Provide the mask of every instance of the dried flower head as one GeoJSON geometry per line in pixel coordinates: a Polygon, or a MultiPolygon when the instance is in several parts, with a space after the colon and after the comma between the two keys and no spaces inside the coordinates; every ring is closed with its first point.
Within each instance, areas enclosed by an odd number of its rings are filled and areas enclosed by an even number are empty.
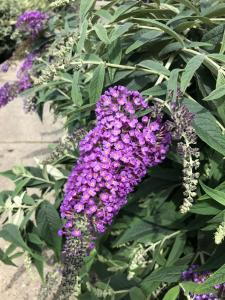
{"type": "Polygon", "coordinates": [[[71,154],[73,153],[75,149],[77,149],[78,146],[80,142],[84,137],[87,133],[87,131],[83,129],[77,129],[72,133],[67,135],[59,141],[57,145],[50,155],[50,156],[46,158],[43,162],[43,164],[52,164],[61,159],[64,155],[71,154]]]}
{"type": "Polygon", "coordinates": [[[196,146],[197,136],[193,127],[192,123],[195,115],[190,112],[186,106],[181,104],[180,100],[181,96],[178,91],[176,101],[171,104],[172,117],[174,122],[174,129],[172,134],[174,139],[179,141],[177,145],[177,150],[181,157],[183,162],[183,177],[184,197],[184,201],[180,209],[181,213],[185,213],[189,211],[189,210],[192,205],[194,197],[197,195],[196,192],[198,181],[199,174],[197,171],[200,165],[199,158],[200,155],[199,150],[196,146]]]}
{"type": "MultiPolygon", "coordinates": [[[[78,273],[83,264],[85,258],[93,247],[93,242],[95,238],[91,229],[88,221],[86,217],[78,215],[74,215],[70,220],[71,223],[67,223],[65,227],[66,231],[70,232],[70,236],[67,238],[62,254],[62,260],[63,264],[62,273],[62,279],[55,296],[56,299],[60,299],[64,300],[69,299],[71,295],[75,292],[74,290],[77,285],[78,273]],[[76,228],[73,228],[72,225],[76,220],[76,228]]],[[[63,234],[62,230],[59,230],[59,235],[63,234]]]]}

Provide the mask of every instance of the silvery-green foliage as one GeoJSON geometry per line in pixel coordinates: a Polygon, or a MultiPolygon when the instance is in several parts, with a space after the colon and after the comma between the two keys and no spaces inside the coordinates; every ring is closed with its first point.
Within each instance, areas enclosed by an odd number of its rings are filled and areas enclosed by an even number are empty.
{"type": "MultiPolygon", "coordinates": [[[[174,115],[170,104],[177,100],[195,115],[189,132],[197,134],[196,147],[200,154],[195,157],[199,173],[193,178],[195,163],[187,165],[190,160],[190,155],[180,156],[177,150],[178,141],[174,141],[167,159],[163,164],[150,170],[143,181],[129,198],[128,204],[122,210],[106,233],[98,239],[95,249],[85,259],[79,275],[79,281],[75,281],[78,299],[165,299],[189,299],[189,292],[206,293],[215,285],[225,281],[224,224],[225,175],[224,170],[225,142],[224,136],[225,130],[225,72],[223,67],[225,60],[224,12],[225,8],[223,1],[162,1],[109,1],[100,6],[94,0],[86,0],[60,7],[60,18],[53,17],[49,22],[43,43],[45,48],[33,70],[34,87],[23,94],[33,98],[40,117],[44,105],[49,101],[56,117],[61,116],[65,117],[65,126],[71,134],[79,128],[91,128],[95,122],[94,110],[96,101],[101,93],[111,86],[120,84],[134,90],[139,90],[148,101],[158,103],[168,119],[182,126],[182,114],[178,111],[174,115]],[[181,273],[194,263],[201,265],[202,270],[210,270],[214,274],[202,285],[198,285],[181,282],[181,273]],[[193,199],[191,208],[185,215],[178,211],[184,200],[184,187],[193,199]],[[79,12],[73,8],[80,4],[79,12]]],[[[60,261],[60,254],[64,240],[57,236],[57,231],[62,225],[59,216],[59,205],[63,198],[63,187],[68,176],[79,155],[76,143],[69,143],[69,148],[64,149],[62,142],[49,162],[45,163],[39,162],[36,167],[18,167],[2,174],[15,181],[15,190],[11,192],[1,191],[0,196],[1,223],[4,225],[0,235],[12,243],[6,251],[0,250],[0,258],[4,263],[13,264],[14,257],[23,254],[28,254],[42,277],[45,263],[42,253],[45,247],[53,249],[56,260],[60,261]],[[40,191],[36,194],[30,194],[34,187],[40,191]]]]}

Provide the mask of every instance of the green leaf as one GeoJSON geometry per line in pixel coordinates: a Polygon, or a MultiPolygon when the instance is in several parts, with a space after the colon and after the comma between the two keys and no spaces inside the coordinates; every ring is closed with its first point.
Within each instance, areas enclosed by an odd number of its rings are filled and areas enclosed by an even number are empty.
{"type": "Polygon", "coordinates": [[[99,98],[102,92],[104,82],[105,74],[105,68],[104,64],[100,64],[95,68],[92,79],[89,86],[89,93],[90,103],[95,103],[99,98]]]}
{"type": "MultiPolygon", "coordinates": [[[[77,44],[77,51],[79,55],[82,51],[83,50],[86,37],[87,33],[88,23],[87,19],[85,19],[82,24],[81,26],[80,33],[80,38],[77,44]]],[[[81,1],[84,2],[86,1],[81,1]]]]}
{"type": "Polygon", "coordinates": [[[187,7],[188,7],[193,10],[196,14],[199,14],[199,11],[196,6],[191,3],[191,1],[187,0],[176,0],[176,2],[182,3],[187,7]]]}
{"type": "Polygon", "coordinates": [[[79,10],[80,19],[83,20],[85,16],[86,16],[88,12],[91,8],[95,2],[97,0],[87,0],[83,1],[80,1],[80,12],[79,10]]]}
{"type": "Polygon", "coordinates": [[[6,240],[12,243],[18,247],[19,247],[31,253],[31,251],[30,249],[24,241],[22,237],[18,227],[16,225],[12,224],[8,224],[4,225],[2,230],[0,232],[0,237],[1,237],[6,240]]]}
{"type": "Polygon", "coordinates": [[[71,93],[71,97],[72,99],[74,104],[78,106],[81,106],[83,103],[82,95],[80,89],[79,83],[80,71],[74,71],[73,78],[71,93]]]}
{"type": "MultiPolygon", "coordinates": [[[[109,51],[108,53],[109,57],[109,61],[110,63],[119,64],[121,62],[122,56],[122,49],[121,44],[119,39],[115,40],[117,41],[112,42],[110,46],[109,47],[109,51]]],[[[113,81],[115,74],[117,70],[116,68],[111,68],[109,67],[108,69],[110,80],[113,81]]]]}
{"type": "Polygon", "coordinates": [[[101,10],[98,10],[95,14],[103,18],[109,22],[112,20],[112,15],[108,12],[110,11],[103,9],[99,9],[101,10]]]}
{"type": "Polygon", "coordinates": [[[211,198],[224,206],[225,206],[225,192],[214,189],[211,188],[207,186],[202,182],[200,180],[200,184],[206,194],[211,197],[211,198]]]}
{"type": "Polygon", "coordinates": [[[16,182],[16,187],[14,193],[14,195],[18,195],[22,190],[28,183],[31,179],[29,178],[25,178],[23,179],[22,179],[16,182]]]}
{"type": "Polygon", "coordinates": [[[66,179],[66,177],[64,175],[59,169],[52,165],[49,164],[45,165],[45,166],[48,174],[55,178],[55,180],[66,179]]]}
{"type": "Polygon", "coordinates": [[[222,207],[222,206],[218,204],[218,203],[211,200],[206,200],[202,201],[199,201],[194,205],[191,207],[190,212],[202,215],[215,215],[219,213],[221,211],[222,207]]]}
{"type": "Polygon", "coordinates": [[[33,233],[29,233],[28,236],[28,237],[30,241],[31,242],[38,245],[43,245],[44,243],[39,237],[37,234],[33,233]]]}
{"type": "Polygon", "coordinates": [[[201,294],[199,293],[204,293],[209,291],[210,288],[211,290],[214,286],[225,282],[225,264],[221,267],[215,272],[203,283],[202,284],[197,286],[195,292],[201,294]]]}
{"type": "Polygon", "coordinates": [[[144,294],[141,289],[137,287],[134,287],[130,289],[129,294],[131,300],[145,300],[146,298],[144,294]]]}
{"type": "Polygon", "coordinates": [[[155,20],[146,19],[138,18],[133,18],[131,19],[135,22],[139,22],[151,25],[152,26],[154,26],[160,29],[171,36],[175,39],[183,46],[184,46],[184,44],[183,40],[179,34],[178,34],[169,27],[166,25],[162,23],[155,20]]]}
{"type": "Polygon", "coordinates": [[[128,54],[133,51],[147,43],[151,42],[153,40],[158,37],[162,35],[162,32],[160,32],[157,30],[152,29],[154,30],[143,31],[143,30],[139,32],[134,36],[134,40],[135,42],[130,45],[126,50],[125,53],[128,54]]]}
{"type": "Polygon", "coordinates": [[[173,69],[171,72],[170,77],[168,81],[167,90],[167,95],[170,95],[172,92],[173,97],[173,101],[174,100],[177,94],[178,82],[178,80],[179,72],[182,70],[178,69],[173,69]]]}
{"type": "Polygon", "coordinates": [[[223,37],[224,32],[225,28],[225,26],[224,24],[220,24],[220,25],[214,27],[210,30],[208,32],[207,30],[205,35],[203,35],[202,42],[208,42],[212,44],[214,49],[218,44],[220,44],[223,37]]]}
{"type": "MultiPolygon", "coordinates": [[[[217,89],[223,85],[225,85],[225,76],[223,71],[221,70],[219,70],[218,73],[216,84],[216,89],[217,89]]],[[[223,103],[222,103],[221,107],[222,106],[224,107],[223,103]]],[[[222,110],[221,111],[222,113],[222,110]]]]}
{"type": "Polygon", "coordinates": [[[33,258],[33,262],[42,280],[44,280],[44,261],[42,260],[38,260],[40,259],[33,258]]]}
{"type": "Polygon", "coordinates": [[[94,29],[96,33],[100,40],[106,44],[109,44],[110,42],[109,38],[108,37],[107,31],[103,25],[99,23],[98,23],[94,25],[94,29]]]}
{"type": "Polygon", "coordinates": [[[224,54],[220,54],[214,53],[213,54],[209,54],[208,57],[223,63],[225,63],[225,55],[224,54]]]}
{"type": "Polygon", "coordinates": [[[174,266],[166,267],[162,267],[153,271],[150,275],[146,277],[142,283],[142,285],[145,285],[149,283],[154,281],[171,283],[173,282],[177,282],[178,279],[179,281],[182,271],[184,271],[186,269],[187,265],[182,265],[180,266],[174,266]]]}
{"type": "Polygon", "coordinates": [[[117,245],[125,243],[129,241],[136,240],[138,240],[142,238],[148,236],[150,239],[150,236],[156,240],[158,240],[164,236],[165,235],[172,232],[171,230],[162,228],[156,224],[146,222],[137,218],[136,217],[130,225],[130,229],[129,227],[116,242],[115,244],[117,245]]]}
{"type": "Polygon", "coordinates": [[[219,5],[216,5],[205,10],[203,14],[204,17],[212,18],[215,17],[224,16],[225,12],[225,5],[223,4],[219,5]]]}
{"type": "Polygon", "coordinates": [[[166,86],[163,82],[162,84],[155,86],[153,86],[153,87],[146,90],[142,91],[142,95],[153,96],[159,96],[166,95],[166,90],[167,92],[166,86]]]}
{"type": "Polygon", "coordinates": [[[178,297],[180,292],[180,287],[178,285],[173,287],[164,295],[163,300],[174,300],[178,299],[178,297]]]}
{"type": "Polygon", "coordinates": [[[212,148],[218,152],[225,156],[225,139],[218,124],[217,125],[216,120],[212,114],[202,106],[195,101],[193,100],[188,99],[184,99],[183,103],[189,108],[189,110],[195,114],[193,125],[195,129],[198,136],[207,144],[212,148]]]}
{"type": "Polygon", "coordinates": [[[44,201],[40,206],[39,210],[37,212],[36,219],[37,227],[40,237],[51,247],[52,247],[55,252],[55,253],[58,258],[60,257],[61,245],[61,237],[58,236],[58,231],[61,227],[62,225],[61,220],[58,213],[53,205],[46,201],[44,201]]]}
{"type": "Polygon", "coordinates": [[[117,26],[117,27],[113,29],[110,35],[110,42],[112,42],[117,39],[129,30],[133,25],[132,23],[125,23],[125,24],[117,26]]]}
{"type": "Polygon", "coordinates": [[[216,100],[219,99],[225,95],[225,84],[224,84],[220,86],[214,90],[206,97],[203,99],[206,101],[216,100]]]}
{"type": "Polygon", "coordinates": [[[123,15],[127,12],[134,6],[137,4],[134,2],[132,2],[130,3],[118,6],[116,10],[115,9],[115,14],[114,14],[112,19],[111,22],[115,22],[117,18],[121,17],[123,15]]]}
{"type": "Polygon", "coordinates": [[[3,176],[10,179],[10,180],[14,181],[19,178],[18,177],[15,173],[15,172],[12,171],[14,170],[9,170],[1,172],[0,171],[0,176],[3,176]]]}
{"type": "Polygon", "coordinates": [[[186,241],[186,239],[184,235],[178,235],[176,238],[174,243],[167,260],[166,265],[167,266],[173,265],[176,260],[178,260],[183,252],[186,241]]]}
{"type": "Polygon", "coordinates": [[[162,74],[168,76],[170,76],[170,71],[163,66],[164,65],[156,61],[150,60],[143,60],[145,61],[141,61],[138,65],[143,67],[157,72],[157,73],[161,75],[162,74]]]}
{"type": "MultiPolygon", "coordinates": [[[[188,282],[184,282],[180,283],[180,287],[181,285],[182,289],[184,289],[187,294],[191,293],[198,294],[198,290],[199,286],[203,285],[202,284],[200,285],[197,283],[186,281],[188,282]]],[[[215,291],[216,290],[212,287],[207,287],[207,289],[205,289],[205,292],[208,293],[214,293],[215,291]]]]}
{"type": "Polygon", "coordinates": [[[204,55],[197,55],[195,56],[189,60],[185,68],[183,74],[182,72],[181,81],[181,91],[184,92],[186,92],[185,91],[192,79],[195,73],[199,67],[200,67],[204,60],[204,55]]]}
{"type": "Polygon", "coordinates": [[[224,31],[223,38],[221,44],[220,52],[218,53],[223,54],[224,54],[225,50],[225,33],[224,31]]]}
{"type": "Polygon", "coordinates": [[[3,253],[5,252],[0,248],[0,260],[5,264],[9,265],[16,266],[6,254],[7,253],[3,253]]]}

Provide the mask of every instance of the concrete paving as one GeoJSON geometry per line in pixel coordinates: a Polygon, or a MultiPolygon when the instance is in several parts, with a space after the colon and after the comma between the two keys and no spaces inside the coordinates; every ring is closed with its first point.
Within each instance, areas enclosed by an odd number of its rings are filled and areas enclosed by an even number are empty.
{"type": "MultiPolygon", "coordinates": [[[[25,113],[23,109],[23,101],[21,98],[17,98],[4,107],[0,109],[0,172],[11,168],[15,165],[21,164],[26,165],[35,165],[34,157],[41,158],[49,152],[48,145],[56,141],[61,137],[62,133],[63,124],[62,120],[54,123],[53,115],[49,111],[49,107],[46,107],[44,113],[44,119],[42,123],[36,113],[29,114],[25,113]]],[[[7,73],[0,73],[0,86],[7,81],[13,81],[15,78],[16,69],[15,68],[7,73]]],[[[0,176],[0,191],[13,188],[13,184],[7,179],[0,176]]]]}
{"type": "MultiPolygon", "coordinates": [[[[47,108],[45,109],[43,122],[41,122],[36,114],[26,114],[23,109],[23,100],[19,97],[0,110],[0,172],[10,169],[14,166],[19,164],[28,165],[35,165],[34,157],[41,159],[49,152],[48,145],[56,141],[62,136],[63,130],[63,124],[62,120],[55,123],[53,117],[47,108]]],[[[36,271],[32,266],[30,272],[27,272],[24,265],[24,258],[20,257],[16,262],[18,267],[17,268],[0,263],[0,299],[14,300],[37,299],[37,295],[40,284],[40,279],[36,271]]],[[[15,79],[16,69],[12,69],[6,74],[0,73],[0,86],[7,81],[12,81],[15,79]]],[[[14,185],[11,181],[4,177],[0,176],[0,191],[13,189],[14,185]]],[[[2,239],[0,239],[0,248],[4,250],[9,245],[2,239]]]]}

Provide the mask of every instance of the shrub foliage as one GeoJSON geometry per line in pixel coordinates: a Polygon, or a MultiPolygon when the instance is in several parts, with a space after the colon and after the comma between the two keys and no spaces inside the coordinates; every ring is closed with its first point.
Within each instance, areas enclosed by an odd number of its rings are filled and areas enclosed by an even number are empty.
{"type": "Polygon", "coordinates": [[[14,191],[0,191],[0,209],[2,229],[0,236],[11,243],[6,251],[0,250],[0,259],[7,264],[12,264],[15,257],[25,254],[29,256],[43,279],[45,262],[43,252],[46,248],[52,249],[56,260],[61,261],[61,251],[64,240],[56,234],[63,224],[59,215],[59,207],[63,197],[63,187],[71,170],[79,155],[77,146],[83,129],[88,130],[95,124],[95,103],[106,89],[115,85],[122,85],[132,90],[137,90],[151,103],[159,103],[168,120],[173,120],[177,128],[184,128],[179,140],[190,149],[190,143],[185,130],[187,115],[174,110],[171,104],[175,100],[194,114],[193,127],[197,137],[198,154],[193,161],[188,152],[177,151],[180,142],[174,141],[166,160],[159,166],[149,169],[147,176],[130,196],[128,203],[121,211],[105,234],[98,239],[96,247],[85,260],[76,284],[76,298],[81,299],[190,299],[189,293],[201,294],[211,292],[214,286],[225,281],[224,249],[225,225],[225,180],[224,167],[225,145],[225,68],[224,1],[156,0],[151,2],[114,0],[106,2],[102,5],[93,0],[79,1],[64,1],[50,4],[52,11],[45,34],[33,46],[40,54],[32,71],[33,87],[23,93],[23,97],[28,97],[41,118],[44,105],[49,102],[55,117],[64,117],[66,136],[54,149],[50,157],[33,167],[18,166],[1,174],[13,180],[15,184],[14,191]],[[201,285],[182,282],[181,273],[194,263],[200,265],[200,271],[209,270],[214,273],[201,285]],[[188,202],[188,212],[179,209],[188,202]],[[32,188],[37,188],[39,192],[33,192],[32,188]]]}

